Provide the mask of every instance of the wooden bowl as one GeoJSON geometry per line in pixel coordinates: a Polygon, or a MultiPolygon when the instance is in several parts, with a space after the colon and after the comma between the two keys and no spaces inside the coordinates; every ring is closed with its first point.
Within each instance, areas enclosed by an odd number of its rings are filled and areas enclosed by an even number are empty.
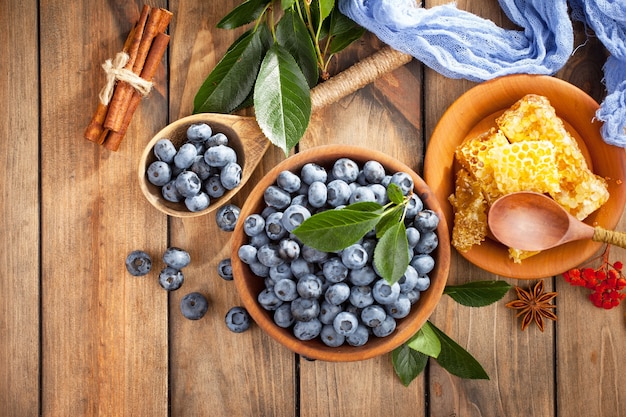
{"type": "Polygon", "coordinates": [[[270,142],[263,135],[253,117],[206,113],[184,117],[166,126],[153,137],[146,146],[140,158],[138,166],[138,177],[141,189],[148,201],[159,210],[168,215],[176,217],[194,217],[208,214],[214,211],[233,197],[236,193],[248,180],[265,152],[269,147],[270,142]],[[208,208],[202,211],[194,212],[189,211],[183,202],[176,203],[165,200],[161,193],[161,188],[152,184],[147,180],[146,171],[150,164],[156,160],[153,149],[157,141],[164,138],[170,139],[177,149],[187,140],[186,132],[189,126],[197,123],[205,123],[209,125],[214,133],[223,133],[228,137],[229,145],[236,151],[238,162],[242,169],[242,177],[240,185],[234,189],[228,191],[218,199],[212,199],[208,208]]]}
{"type": "MultiPolygon", "coordinates": [[[[599,106],[595,100],[573,85],[554,77],[533,75],[511,75],[480,84],[468,91],[450,106],[438,123],[430,139],[425,158],[424,177],[440,201],[451,231],[453,226],[453,210],[448,201],[448,196],[453,193],[457,168],[454,159],[454,151],[459,144],[495,126],[495,119],[513,104],[527,94],[531,93],[546,96],[573,137],[577,140],[592,170],[597,174],[607,179],[610,197],[604,205],[584,221],[591,225],[599,225],[611,230],[619,223],[626,201],[626,189],[623,183],[626,178],[626,156],[624,149],[606,144],[600,134],[601,123],[595,119],[595,113],[599,106]]],[[[477,266],[495,274],[518,279],[536,279],[557,275],[579,265],[596,253],[602,244],[590,240],[573,242],[540,253],[516,264],[509,258],[507,247],[488,237],[482,244],[474,247],[461,255],[477,266]]]]}
{"type": "Polygon", "coordinates": [[[439,202],[435,195],[422,179],[406,165],[382,153],[359,147],[339,145],[329,145],[315,148],[295,155],[278,164],[256,185],[243,206],[240,215],[240,220],[235,228],[231,243],[231,256],[235,285],[244,305],[258,326],[279,342],[291,350],[308,358],[334,362],[364,360],[387,353],[399,346],[416,333],[430,316],[441,297],[448,277],[450,258],[450,248],[447,224],[439,202]],[[416,192],[424,202],[425,206],[435,211],[440,218],[440,222],[437,231],[439,238],[439,246],[432,255],[436,261],[435,269],[430,273],[431,284],[428,290],[422,293],[418,302],[413,306],[409,315],[403,319],[398,320],[395,332],[384,338],[371,337],[363,347],[353,347],[346,344],[340,347],[328,347],[318,339],[310,341],[301,341],[294,336],[291,329],[284,329],[274,324],[271,313],[263,309],[257,301],[258,294],[265,288],[263,279],[253,274],[247,265],[238,259],[238,250],[241,245],[247,243],[248,239],[243,230],[243,221],[248,215],[261,212],[265,206],[263,195],[265,189],[274,183],[279,173],[286,169],[298,174],[302,166],[310,161],[329,168],[340,157],[349,157],[361,165],[369,160],[377,160],[391,173],[401,171],[409,173],[413,177],[416,192]]]}

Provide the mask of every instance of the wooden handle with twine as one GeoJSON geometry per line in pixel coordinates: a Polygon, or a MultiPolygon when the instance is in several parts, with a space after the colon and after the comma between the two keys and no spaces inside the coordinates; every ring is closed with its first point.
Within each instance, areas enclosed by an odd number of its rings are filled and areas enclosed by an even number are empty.
{"type": "Polygon", "coordinates": [[[375,80],[381,76],[398,68],[411,61],[413,57],[386,46],[372,55],[358,62],[349,68],[332,77],[326,81],[319,84],[311,90],[311,101],[312,111],[320,109],[356,91],[375,80]]]}
{"type": "Polygon", "coordinates": [[[592,239],[593,241],[606,243],[624,248],[626,248],[626,233],[624,232],[613,231],[605,229],[597,225],[594,229],[594,233],[592,239]]]}

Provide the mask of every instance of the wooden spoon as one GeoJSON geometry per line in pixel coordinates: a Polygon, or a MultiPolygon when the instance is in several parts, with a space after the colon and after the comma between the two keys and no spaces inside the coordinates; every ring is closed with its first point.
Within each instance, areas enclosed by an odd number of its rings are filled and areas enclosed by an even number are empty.
{"type": "Polygon", "coordinates": [[[626,248],[626,233],[607,230],[599,226],[590,226],[571,215],[554,200],[543,194],[532,192],[518,192],[506,195],[495,201],[489,210],[488,219],[489,228],[496,239],[505,245],[517,249],[531,251],[539,251],[552,248],[571,241],[586,239],[607,243],[626,248]]]}
{"type": "MultiPolygon", "coordinates": [[[[151,204],[166,214],[177,217],[192,217],[207,214],[217,209],[234,196],[249,179],[271,144],[260,129],[255,118],[242,116],[205,113],[190,116],[180,119],[161,130],[147,145],[139,161],[139,173],[141,189],[151,204]],[[152,149],[159,139],[166,137],[178,146],[186,140],[185,134],[187,126],[197,122],[204,122],[210,125],[214,132],[224,132],[229,139],[229,144],[236,150],[242,169],[242,177],[239,187],[229,191],[218,199],[212,200],[208,208],[199,212],[189,212],[182,203],[170,203],[162,197],[160,188],[154,186],[147,181],[145,173],[147,168],[155,159],[152,149]]],[[[354,92],[387,73],[411,61],[412,56],[395,50],[389,47],[385,47],[377,52],[315,87],[311,91],[311,107],[314,112],[354,92]]]]}

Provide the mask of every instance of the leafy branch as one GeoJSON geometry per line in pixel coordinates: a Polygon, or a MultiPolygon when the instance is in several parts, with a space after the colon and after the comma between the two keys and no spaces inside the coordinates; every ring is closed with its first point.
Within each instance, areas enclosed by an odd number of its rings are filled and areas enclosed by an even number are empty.
{"type": "Polygon", "coordinates": [[[310,121],[311,111],[310,89],[329,77],[328,68],[333,56],[361,37],[365,30],[339,12],[334,0],[247,0],[237,6],[221,19],[217,26],[223,29],[234,29],[249,25],[249,29],[233,43],[205,80],[194,98],[194,113],[230,113],[254,104],[257,122],[268,139],[287,154],[295,146],[305,133],[310,121]]]}

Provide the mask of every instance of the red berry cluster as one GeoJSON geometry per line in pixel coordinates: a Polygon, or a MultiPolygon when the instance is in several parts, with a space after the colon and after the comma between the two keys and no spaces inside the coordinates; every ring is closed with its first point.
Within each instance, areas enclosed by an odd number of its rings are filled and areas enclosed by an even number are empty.
{"type": "Polygon", "coordinates": [[[581,286],[593,291],[588,297],[596,307],[608,309],[618,306],[623,299],[626,298],[626,293],[620,292],[626,288],[626,277],[622,274],[623,262],[617,261],[611,264],[608,260],[610,245],[607,245],[607,248],[601,257],[602,261],[601,265],[596,269],[589,267],[575,268],[568,271],[563,274],[564,280],[574,286],[581,286]]]}

